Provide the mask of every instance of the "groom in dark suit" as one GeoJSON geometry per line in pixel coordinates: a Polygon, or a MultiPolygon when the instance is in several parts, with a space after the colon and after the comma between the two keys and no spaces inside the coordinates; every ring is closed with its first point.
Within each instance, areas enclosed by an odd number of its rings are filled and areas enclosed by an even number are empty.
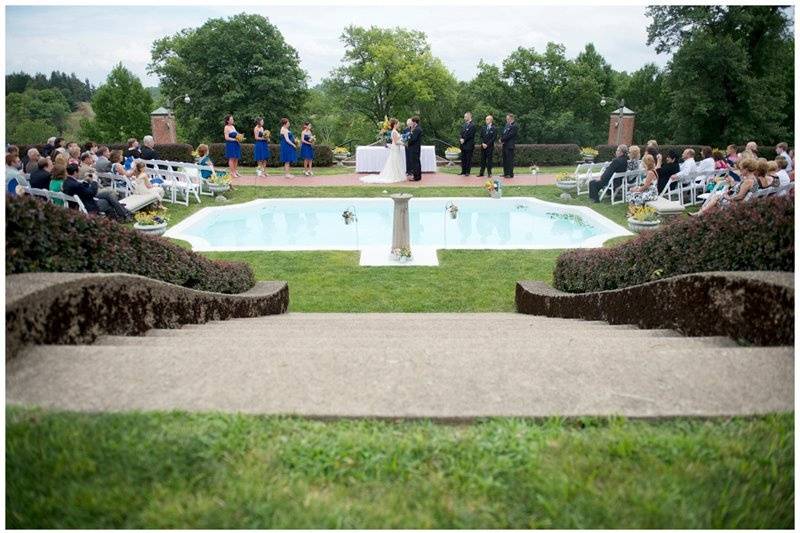
{"type": "Polygon", "coordinates": [[[465,123],[462,127],[460,135],[461,162],[462,166],[461,176],[469,176],[470,174],[475,142],[476,127],[474,125],[472,121],[472,116],[471,112],[467,112],[464,116],[465,123]]]}
{"type": "MultiPolygon", "coordinates": [[[[406,146],[404,152],[405,165],[407,178],[411,176],[411,167],[409,159],[409,151],[408,146],[406,146]]],[[[407,145],[407,137],[410,136],[411,130],[413,123],[411,118],[408,118],[406,122],[406,128],[401,132],[407,145]]]]}
{"type": "Polygon", "coordinates": [[[408,163],[411,169],[412,178],[410,178],[410,181],[421,181],[421,163],[420,159],[421,153],[422,133],[422,129],[419,123],[421,121],[417,115],[411,118],[412,121],[411,134],[407,144],[406,150],[408,154],[408,163]]]}

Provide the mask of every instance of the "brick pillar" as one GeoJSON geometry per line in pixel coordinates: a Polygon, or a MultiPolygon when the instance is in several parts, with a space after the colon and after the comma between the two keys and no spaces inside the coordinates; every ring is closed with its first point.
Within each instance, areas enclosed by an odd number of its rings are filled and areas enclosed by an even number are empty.
{"type": "Polygon", "coordinates": [[[608,138],[608,145],[625,144],[629,146],[633,143],[633,137],[635,122],[635,113],[628,108],[624,108],[620,124],[620,116],[619,109],[614,112],[610,115],[608,138]],[[622,129],[618,140],[618,127],[622,129]]]}
{"type": "Polygon", "coordinates": [[[177,142],[176,131],[176,123],[173,115],[161,107],[151,114],[151,124],[152,134],[156,144],[171,144],[177,142]]]}

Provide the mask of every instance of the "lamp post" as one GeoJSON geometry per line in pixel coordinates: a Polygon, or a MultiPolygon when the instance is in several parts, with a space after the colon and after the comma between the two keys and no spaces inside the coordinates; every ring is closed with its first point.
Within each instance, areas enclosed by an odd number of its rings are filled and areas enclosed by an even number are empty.
{"type": "MultiPolygon", "coordinates": [[[[621,139],[621,134],[622,122],[624,114],[625,102],[624,98],[620,98],[617,103],[619,114],[618,119],[616,124],[617,134],[617,140],[616,144],[619,146],[621,139]]],[[[605,96],[601,96],[600,105],[604,107],[609,100],[615,100],[605,96]]]]}

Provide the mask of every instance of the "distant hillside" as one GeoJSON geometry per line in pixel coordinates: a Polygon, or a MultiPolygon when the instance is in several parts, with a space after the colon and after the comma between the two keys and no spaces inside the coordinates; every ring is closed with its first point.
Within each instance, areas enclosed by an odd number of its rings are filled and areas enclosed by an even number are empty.
{"type": "Polygon", "coordinates": [[[74,140],[81,143],[87,141],[88,139],[83,138],[80,133],[80,121],[85,118],[90,120],[94,119],[95,115],[89,102],[79,102],[77,105],[77,110],[71,113],[67,117],[63,137],[69,140],[74,140]]]}
{"type": "Polygon", "coordinates": [[[161,92],[160,87],[146,87],[146,89],[153,99],[154,104],[154,108],[158,107],[162,105],[161,98],[161,92]]]}

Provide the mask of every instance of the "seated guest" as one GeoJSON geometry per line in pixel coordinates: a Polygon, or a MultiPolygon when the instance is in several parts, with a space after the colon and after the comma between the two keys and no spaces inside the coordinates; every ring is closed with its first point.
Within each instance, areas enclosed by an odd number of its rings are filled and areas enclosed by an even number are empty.
{"type": "Polygon", "coordinates": [[[198,165],[207,166],[211,167],[212,170],[200,170],[200,177],[205,180],[209,179],[212,175],[213,169],[213,163],[209,156],[209,148],[207,144],[200,144],[197,149],[198,156],[197,163],[198,165]]]}
{"type": "Polygon", "coordinates": [[[627,166],[627,170],[631,171],[635,170],[639,170],[641,166],[641,155],[639,147],[637,145],[633,145],[629,147],[629,152],[627,166]]]}
{"type": "Polygon", "coordinates": [[[77,143],[70,143],[68,147],[67,151],[69,155],[68,164],[80,165],[80,148],[77,143]]]}
{"type": "Polygon", "coordinates": [[[765,189],[773,186],[773,179],[769,172],[769,162],[764,158],[759,158],[757,161],[757,165],[754,173],[757,183],[758,189],[765,189]]]}
{"type": "Polygon", "coordinates": [[[45,157],[49,157],[52,153],[55,148],[55,143],[56,137],[49,137],[43,151],[42,155],[45,157]]]}
{"type": "Polygon", "coordinates": [[[84,144],[82,151],[85,152],[89,152],[94,156],[96,156],[96,151],[97,153],[98,146],[95,142],[91,141],[89,141],[84,144]]]}
{"type": "Polygon", "coordinates": [[[99,172],[111,172],[111,163],[109,159],[109,151],[108,146],[102,145],[97,148],[97,153],[96,151],[97,158],[94,165],[96,170],[99,172]]]}
{"type": "Polygon", "coordinates": [[[744,156],[749,156],[757,158],[757,154],[758,146],[754,141],[749,141],[746,145],[745,149],[739,155],[740,158],[744,156]]]}
{"type": "Polygon", "coordinates": [[[712,156],[712,150],[709,146],[704,146],[701,150],[702,159],[696,166],[696,172],[701,173],[714,172],[716,165],[714,158],[712,156]]]}
{"type": "Polygon", "coordinates": [[[132,175],[132,171],[126,170],[122,162],[122,150],[113,150],[110,154],[109,160],[111,164],[110,171],[112,173],[120,176],[131,177],[132,175]]]}
{"type": "Polygon", "coordinates": [[[37,163],[37,170],[31,173],[29,180],[31,187],[40,189],[49,190],[53,168],[53,164],[49,157],[41,157],[37,163]]]}
{"type": "Polygon", "coordinates": [[[712,157],[714,161],[715,166],[715,170],[721,170],[729,168],[729,165],[725,158],[725,156],[721,150],[712,150],[712,157]]]}
{"type": "Polygon", "coordinates": [[[90,214],[95,214],[101,212],[110,217],[126,220],[132,216],[124,207],[108,197],[97,197],[98,193],[98,184],[93,174],[88,174],[86,180],[78,180],[79,166],[71,164],[66,169],[67,176],[63,183],[62,188],[63,192],[68,195],[76,195],[80,198],[86,209],[90,214]]]}
{"type": "Polygon", "coordinates": [[[139,148],[139,144],[137,138],[129,138],[127,142],[127,148],[123,154],[125,159],[131,158],[135,159],[141,157],[141,151],[139,148]]]}
{"type": "Polygon", "coordinates": [[[54,164],[58,165],[59,164],[65,167],[68,163],[68,156],[65,152],[63,148],[57,148],[54,152],[54,156],[52,157],[54,164]]]}
{"type": "Polygon", "coordinates": [[[657,168],[658,180],[658,185],[657,187],[660,194],[663,191],[670,179],[670,177],[674,175],[680,171],[680,167],[677,159],[677,155],[673,149],[669,149],[664,156],[665,160],[660,167],[657,168]]]}
{"type": "Polygon", "coordinates": [[[628,147],[622,144],[617,147],[615,154],[615,158],[608,165],[600,178],[589,182],[589,196],[595,203],[599,202],[599,197],[600,191],[604,189],[608,184],[613,174],[627,171],[628,159],[628,147]]]}
{"type": "Polygon", "coordinates": [[[6,177],[6,193],[16,197],[17,191],[17,186],[21,184],[24,178],[18,168],[20,161],[19,156],[12,152],[6,154],[6,159],[5,157],[6,165],[5,171],[6,177]]]}
{"type": "MultiPolygon", "coordinates": [[[[66,178],[66,165],[54,164],[52,168],[52,173],[49,184],[49,190],[53,192],[63,192],[62,189],[63,182],[66,178]]],[[[53,203],[56,205],[63,206],[63,200],[57,199],[52,199],[53,203]]]]}
{"type": "Polygon", "coordinates": [[[786,158],[779,158],[774,161],[777,167],[776,176],[781,186],[784,186],[789,184],[791,180],[789,174],[787,170],[788,162],[786,158]]]}
{"type": "Polygon", "coordinates": [[[160,159],[158,154],[154,148],[154,139],[151,135],[147,135],[142,139],[143,146],[141,149],[141,154],[139,157],[140,159],[149,160],[160,159]]]}
{"type": "Polygon", "coordinates": [[[680,164],[680,170],[670,178],[670,182],[676,182],[680,180],[688,180],[696,171],[697,166],[694,158],[695,154],[694,149],[686,148],[682,155],[683,163],[680,164]]]}
{"type": "Polygon", "coordinates": [[[91,152],[87,151],[82,153],[80,158],[79,173],[79,179],[85,179],[86,175],[90,173],[95,174],[97,169],[93,166],[94,158],[91,152]]]}
{"type": "Polygon", "coordinates": [[[658,175],[655,169],[655,160],[652,155],[646,154],[642,160],[642,164],[646,172],[645,180],[641,186],[631,188],[630,191],[631,192],[630,203],[637,205],[643,205],[648,201],[655,200],[658,196],[659,190],[657,189],[658,181],[658,175]]]}
{"type": "Polygon", "coordinates": [[[25,173],[30,174],[38,169],[38,162],[41,158],[39,151],[35,148],[30,148],[27,152],[27,160],[24,166],[25,170],[25,173]]]}
{"type": "Polygon", "coordinates": [[[739,159],[739,155],[738,155],[736,150],[736,146],[731,144],[727,146],[725,160],[729,167],[733,167],[737,163],[739,159]]]}
{"type": "Polygon", "coordinates": [[[730,187],[728,190],[720,191],[714,194],[706,201],[698,212],[692,214],[695,216],[700,216],[716,206],[723,207],[729,206],[739,202],[745,201],[758,187],[754,174],[758,167],[758,162],[753,158],[746,158],[739,163],[741,180],[735,183],[731,177],[726,177],[729,181],[730,187]]]}
{"type": "MultiPolygon", "coordinates": [[[[645,149],[645,153],[651,155],[656,163],[656,169],[660,168],[662,164],[662,156],[659,150],[657,145],[652,145],[648,144],[648,145],[645,149]]],[[[655,142],[654,140],[649,142],[655,142]]]]}
{"type": "Polygon", "coordinates": [[[159,201],[164,198],[164,189],[159,186],[151,184],[150,179],[145,170],[147,166],[141,161],[137,161],[134,165],[134,177],[133,189],[135,195],[154,195],[158,197],[159,201]]]}
{"type": "Polygon", "coordinates": [[[791,159],[788,152],[788,146],[786,142],[782,142],[777,145],[775,149],[778,157],[777,158],[784,159],[787,161],[787,165],[786,172],[791,172],[793,167],[791,159]]]}

